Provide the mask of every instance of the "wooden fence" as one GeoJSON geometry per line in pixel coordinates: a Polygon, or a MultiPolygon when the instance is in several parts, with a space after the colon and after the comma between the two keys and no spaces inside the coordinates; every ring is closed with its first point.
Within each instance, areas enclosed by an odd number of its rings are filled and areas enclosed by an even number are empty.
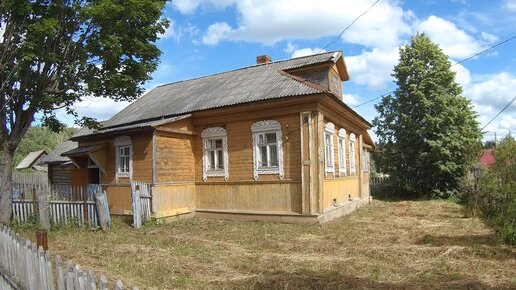
{"type": "Polygon", "coordinates": [[[20,172],[13,172],[12,183],[15,184],[21,184],[42,185],[48,185],[48,176],[47,172],[32,172],[28,173],[20,172]]]}
{"type": "Polygon", "coordinates": [[[34,199],[38,192],[47,192],[51,199],[56,200],[60,200],[75,201],[87,199],[92,199],[93,193],[101,186],[97,184],[92,184],[85,186],[81,186],[63,185],[59,184],[55,185],[42,184],[22,183],[13,183],[12,188],[12,195],[13,199],[34,199]]]}
{"type": "MultiPolygon", "coordinates": [[[[71,222],[76,222],[81,226],[87,223],[92,227],[96,227],[99,226],[96,204],[94,196],[96,192],[99,192],[103,189],[98,185],[92,185],[77,191],[80,192],[84,199],[76,201],[50,200],[44,199],[47,203],[49,220],[55,224],[60,223],[67,224],[71,222]]],[[[13,199],[12,204],[12,208],[13,220],[16,220],[20,222],[27,222],[30,216],[39,213],[38,199],[13,199]]],[[[38,194],[49,194],[44,187],[42,191],[38,191],[38,194]]]]}
{"type": "Polygon", "coordinates": [[[152,208],[151,209],[152,200],[151,185],[146,183],[136,181],[132,181],[131,184],[132,201],[133,223],[134,228],[141,228],[143,222],[151,220],[151,216],[152,208]]]}
{"type": "Polygon", "coordinates": [[[390,177],[388,176],[373,176],[375,177],[370,177],[370,185],[373,186],[383,185],[387,183],[390,179],[390,177]]]}
{"type": "Polygon", "coordinates": [[[113,289],[118,290],[125,289],[123,284],[119,279],[111,288],[105,276],[98,278],[91,272],[87,272],[81,269],[78,265],[74,265],[69,261],[65,264],[61,263],[61,259],[58,255],[53,262],[51,257],[49,251],[43,251],[42,247],[36,248],[36,245],[15,235],[11,230],[4,226],[0,231],[0,289],[4,290],[19,289],[37,290],[41,289],[56,290],[74,290],[113,289]]]}

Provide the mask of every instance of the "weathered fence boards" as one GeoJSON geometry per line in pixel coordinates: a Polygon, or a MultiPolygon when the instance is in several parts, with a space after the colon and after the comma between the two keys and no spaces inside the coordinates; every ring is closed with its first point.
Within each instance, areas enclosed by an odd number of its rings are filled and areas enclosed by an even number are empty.
{"type": "MultiPolygon", "coordinates": [[[[21,239],[5,226],[0,230],[0,289],[4,290],[19,289],[37,290],[41,289],[56,290],[77,290],[110,289],[107,279],[102,276],[98,278],[92,273],[81,270],[78,265],[74,265],[69,261],[64,265],[58,255],[53,264],[49,251],[44,252],[42,247],[37,248],[30,241],[21,239]]],[[[124,289],[123,283],[119,279],[111,289],[124,289]]]]}
{"type": "Polygon", "coordinates": [[[374,176],[370,177],[370,185],[373,186],[385,184],[389,181],[390,177],[388,176],[374,176]]]}
{"type": "Polygon", "coordinates": [[[151,220],[151,214],[152,210],[151,206],[152,202],[151,185],[146,183],[135,181],[131,181],[132,202],[133,222],[134,228],[141,228],[143,222],[151,220]]]}
{"type": "MultiPolygon", "coordinates": [[[[76,201],[72,202],[68,201],[48,201],[50,219],[54,224],[63,223],[67,224],[72,221],[78,222],[82,227],[87,221],[90,225],[95,227],[99,225],[97,215],[96,205],[94,201],[76,201]]],[[[37,202],[32,200],[12,200],[12,206],[13,218],[20,222],[27,222],[31,215],[36,214],[35,209],[37,206],[37,202]]]]}
{"type": "Polygon", "coordinates": [[[33,172],[27,173],[17,172],[13,172],[12,183],[15,184],[21,184],[42,185],[48,185],[48,177],[47,172],[33,172]]]}
{"type": "Polygon", "coordinates": [[[90,200],[94,200],[94,193],[102,190],[101,185],[97,184],[91,184],[84,186],[60,185],[47,185],[43,184],[21,183],[13,183],[12,188],[12,195],[13,199],[34,199],[38,192],[46,192],[52,200],[61,200],[78,201],[87,199],[90,200]]]}

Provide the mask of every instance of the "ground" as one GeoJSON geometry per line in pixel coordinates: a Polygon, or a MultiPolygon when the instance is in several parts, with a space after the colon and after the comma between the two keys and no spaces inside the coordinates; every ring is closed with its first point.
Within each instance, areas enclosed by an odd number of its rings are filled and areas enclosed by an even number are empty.
{"type": "MultiPolygon", "coordinates": [[[[516,247],[499,245],[491,228],[477,218],[465,218],[461,206],[447,201],[374,201],[371,205],[362,208],[353,214],[322,225],[297,225],[257,222],[235,222],[195,218],[166,225],[146,225],[143,229],[135,230],[122,220],[114,220],[114,230],[108,233],[82,230],[61,230],[50,233],[49,247],[53,255],[57,254],[99,274],[105,275],[110,279],[121,279],[126,285],[162,289],[180,288],[327,289],[503,289],[516,289],[516,247]]],[[[33,232],[23,231],[20,233],[34,240],[33,232]]]]}

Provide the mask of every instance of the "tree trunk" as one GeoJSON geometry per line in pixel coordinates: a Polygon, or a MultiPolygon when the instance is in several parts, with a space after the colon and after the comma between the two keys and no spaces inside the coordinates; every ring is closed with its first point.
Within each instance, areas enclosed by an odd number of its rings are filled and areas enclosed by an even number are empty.
{"type": "Polygon", "coordinates": [[[4,145],[3,152],[0,152],[2,154],[1,159],[3,156],[3,164],[0,164],[0,182],[0,224],[8,225],[10,223],[12,208],[12,188],[13,158],[14,152],[5,146],[4,145]]]}

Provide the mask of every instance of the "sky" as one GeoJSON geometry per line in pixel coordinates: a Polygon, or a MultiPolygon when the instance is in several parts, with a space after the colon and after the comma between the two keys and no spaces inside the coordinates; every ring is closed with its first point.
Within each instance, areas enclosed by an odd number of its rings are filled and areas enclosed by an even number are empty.
{"type": "MultiPolygon", "coordinates": [[[[373,4],[373,0],[176,0],[167,4],[162,16],[170,20],[170,26],[157,43],[162,52],[159,66],[145,86],[147,91],[158,85],[226,71],[255,64],[256,56],[265,54],[271,56],[273,61],[328,51],[342,50],[351,80],[343,83],[343,100],[370,122],[378,114],[373,107],[380,99],[358,106],[395,89],[391,73],[399,58],[399,47],[408,44],[411,35],[424,31],[448,55],[458,83],[463,86],[463,95],[472,101],[481,128],[516,96],[516,38],[460,64],[455,63],[516,35],[516,0],[406,0],[380,0],[369,12],[359,19],[339,38],[341,31],[373,4]]],[[[107,99],[86,98],[75,106],[79,114],[104,120],[109,118],[125,107],[127,102],[116,103],[107,99]]],[[[516,101],[484,129],[484,140],[493,140],[495,135],[502,137],[511,132],[516,134],[516,101]]],[[[70,125],[74,121],[61,112],[57,115],[70,125]]],[[[374,127],[370,132],[375,140],[374,127]]]]}

